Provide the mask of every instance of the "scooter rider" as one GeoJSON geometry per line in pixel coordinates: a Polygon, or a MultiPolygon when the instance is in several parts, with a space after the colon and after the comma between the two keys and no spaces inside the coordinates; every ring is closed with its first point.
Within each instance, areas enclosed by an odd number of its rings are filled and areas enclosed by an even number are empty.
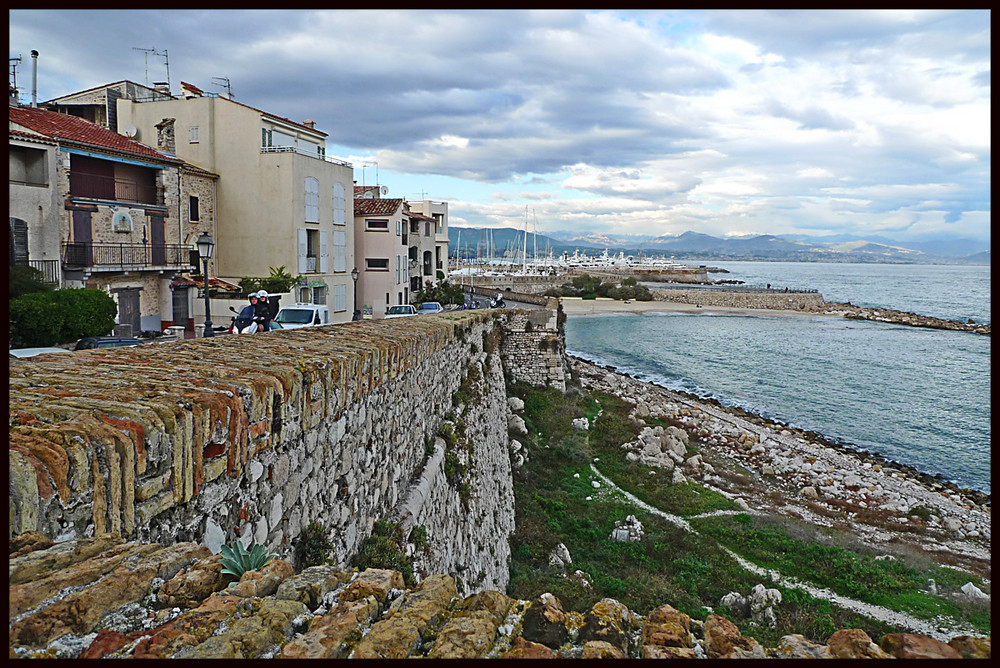
{"type": "Polygon", "coordinates": [[[265,290],[261,290],[256,293],[257,301],[255,305],[255,319],[258,323],[258,331],[263,332],[269,331],[271,318],[270,306],[268,299],[268,294],[265,290]]]}

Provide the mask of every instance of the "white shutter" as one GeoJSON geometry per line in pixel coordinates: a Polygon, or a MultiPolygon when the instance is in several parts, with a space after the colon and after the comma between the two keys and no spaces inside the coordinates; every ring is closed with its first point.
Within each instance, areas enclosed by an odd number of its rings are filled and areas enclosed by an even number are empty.
{"type": "Polygon", "coordinates": [[[318,222],[318,213],[319,191],[318,180],[314,177],[305,177],[305,222],[318,222]]]}
{"type": "Polygon", "coordinates": [[[319,271],[324,274],[328,272],[328,232],[324,230],[320,230],[319,267],[319,271]]]}
{"type": "Polygon", "coordinates": [[[346,233],[343,231],[334,231],[333,236],[333,242],[334,272],[346,272],[346,233]]]}
{"type": "Polygon", "coordinates": [[[304,274],[308,272],[308,268],[307,253],[308,249],[307,230],[304,228],[299,228],[298,233],[298,274],[304,274]]]}
{"type": "Polygon", "coordinates": [[[334,312],[341,312],[346,311],[347,298],[345,285],[335,285],[333,288],[333,308],[334,312]]]}
{"type": "Polygon", "coordinates": [[[345,225],[346,208],[345,201],[345,189],[342,183],[336,183],[334,186],[334,225],[345,225]]]}

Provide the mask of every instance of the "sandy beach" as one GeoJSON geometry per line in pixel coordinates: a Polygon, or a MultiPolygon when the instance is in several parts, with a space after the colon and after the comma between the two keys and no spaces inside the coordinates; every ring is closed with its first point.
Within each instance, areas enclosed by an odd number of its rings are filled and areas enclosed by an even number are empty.
{"type": "Polygon", "coordinates": [[[783,309],[760,309],[717,306],[699,306],[687,303],[660,301],[638,301],[632,300],[628,302],[603,298],[584,300],[580,298],[562,297],[561,301],[564,313],[568,316],[578,316],[624,314],[633,314],[638,315],[659,313],[706,314],[741,315],[800,316],[835,315],[821,312],[783,309]]]}

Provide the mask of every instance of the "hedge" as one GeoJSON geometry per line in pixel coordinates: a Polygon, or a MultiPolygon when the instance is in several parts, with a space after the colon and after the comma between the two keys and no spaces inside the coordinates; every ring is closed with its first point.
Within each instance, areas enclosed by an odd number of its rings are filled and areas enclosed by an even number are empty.
{"type": "Polygon", "coordinates": [[[64,289],[54,291],[27,294],[10,301],[10,343],[12,347],[36,347],[51,346],[74,341],[82,337],[106,335],[113,330],[117,306],[113,298],[103,291],[95,289],[64,289]]]}

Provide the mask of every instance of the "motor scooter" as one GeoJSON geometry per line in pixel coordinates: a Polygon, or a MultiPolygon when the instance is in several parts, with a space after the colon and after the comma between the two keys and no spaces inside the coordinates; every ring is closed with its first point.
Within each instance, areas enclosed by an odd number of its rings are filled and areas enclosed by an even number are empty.
{"type": "Polygon", "coordinates": [[[253,305],[247,304],[238,313],[232,305],[228,308],[237,315],[232,317],[232,321],[229,330],[230,334],[237,333],[241,334],[258,332],[259,328],[258,322],[254,318],[255,309],[253,305]]]}
{"type": "Polygon", "coordinates": [[[505,303],[502,294],[498,293],[495,297],[490,299],[490,308],[505,308],[505,303]]]}

